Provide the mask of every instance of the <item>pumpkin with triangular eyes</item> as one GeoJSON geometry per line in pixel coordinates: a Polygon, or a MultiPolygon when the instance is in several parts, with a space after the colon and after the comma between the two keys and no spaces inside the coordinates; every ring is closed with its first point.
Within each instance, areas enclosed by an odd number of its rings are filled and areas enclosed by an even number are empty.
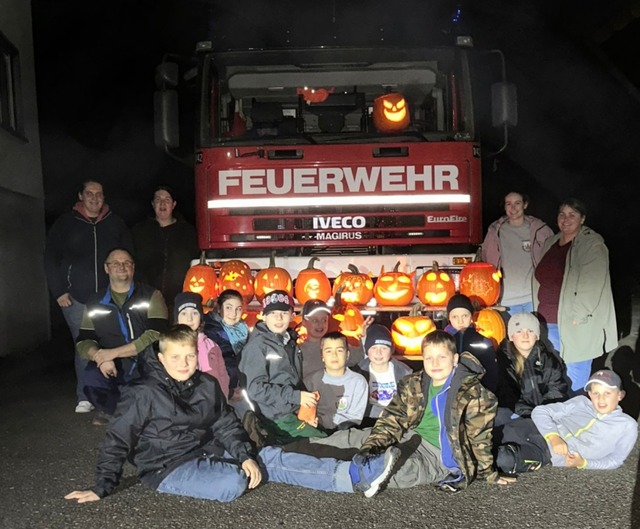
{"type": "Polygon", "coordinates": [[[410,118],[408,105],[403,95],[399,93],[392,92],[377,97],[374,101],[373,110],[373,120],[375,128],[381,132],[391,132],[400,131],[406,128],[410,122],[410,118]]]}
{"type": "Polygon", "coordinates": [[[417,284],[417,295],[421,302],[430,306],[446,306],[450,298],[454,295],[456,290],[454,281],[449,274],[439,268],[437,261],[434,261],[431,269],[421,275],[417,284]]]}

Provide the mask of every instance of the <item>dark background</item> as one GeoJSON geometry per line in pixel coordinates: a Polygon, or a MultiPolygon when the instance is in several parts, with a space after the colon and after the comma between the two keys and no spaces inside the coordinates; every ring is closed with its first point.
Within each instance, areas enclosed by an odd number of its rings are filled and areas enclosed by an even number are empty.
{"type": "Polygon", "coordinates": [[[451,13],[459,6],[462,10],[456,28],[473,34],[476,47],[503,50],[507,60],[507,75],[518,87],[519,125],[510,130],[509,146],[505,154],[486,168],[483,187],[484,227],[501,214],[500,199],[512,188],[524,189],[531,197],[529,212],[546,220],[554,229],[558,203],[569,196],[580,196],[589,206],[588,224],[604,235],[611,253],[612,278],[618,306],[626,306],[640,271],[631,255],[640,225],[638,210],[640,166],[640,69],[640,3],[636,0],[548,1],[544,0],[418,1],[379,2],[375,0],[308,2],[238,0],[226,2],[201,0],[84,0],[32,0],[35,53],[47,225],[74,203],[79,184],[88,177],[103,181],[108,204],[131,225],[151,213],[149,202],[155,185],[166,184],[176,189],[178,208],[187,220],[194,221],[192,171],[153,146],[153,113],[154,69],[165,53],[190,54],[198,41],[211,39],[226,47],[320,43],[418,43],[425,35],[452,30],[451,13]]]}

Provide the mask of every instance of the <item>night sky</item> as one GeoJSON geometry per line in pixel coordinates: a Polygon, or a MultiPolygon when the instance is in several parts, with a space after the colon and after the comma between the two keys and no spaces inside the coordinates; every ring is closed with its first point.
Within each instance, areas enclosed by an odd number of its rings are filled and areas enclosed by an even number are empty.
{"type": "MultiPolygon", "coordinates": [[[[387,20],[384,36],[388,43],[400,34],[415,44],[427,26],[420,14],[427,2],[416,0],[384,3],[371,0],[312,2],[267,1],[147,0],[126,1],[32,0],[37,82],[47,219],[48,223],[72,205],[78,183],[92,177],[104,182],[108,203],[131,224],[150,214],[149,199],[154,186],[167,183],[177,190],[180,211],[189,220],[193,220],[192,172],[154,147],[152,115],[155,67],[166,52],[191,53],[196,42],[215,34],[225,44],[280,44],[312,35],[315,28],[325,28],[331,44],[351,37],[365,42],[380,38],[381,30],[375,19],[387,20]],[[386,13],[390,8],[398,15],[394,19],[386,13]],[[225,31],[230,20],[233,30],[225,31]]],[[[503,49],[507,59],[507,75],[518,87],[519,125],[510,131],[510,146],[491,174],[484,174],[484,226],[501,214],[499,200],[511,187],[527,189],[532,199],[529,211],[554,226],[557,204],[571,194],[584,199],[590,208],[588,223],[607,238],[613,263],[627,269],[628,234],[640,230],[636,199],[640,194],[640,70],[635,66],[640,60],[640,20],[631,11],[640,16],[640,4],[634,0],[487,0],[467,2],[462,21],[471,30],[477,47],[503,49]]],[[[436,12],[441,16],[460,2],[442,0],[436,12]]]]}

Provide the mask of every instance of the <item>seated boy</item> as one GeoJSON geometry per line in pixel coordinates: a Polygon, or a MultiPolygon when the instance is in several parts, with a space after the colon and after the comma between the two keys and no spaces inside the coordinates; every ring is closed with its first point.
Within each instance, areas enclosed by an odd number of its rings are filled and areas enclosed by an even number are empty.
{"type": "Polygon", "coordinates": [[[322,361],[324,365],[324,370],[314,372],[304,380],[306,388],[310,391],[317,391],[320,396],[317,406],[316,423],[326,430],[343,429],[360,425],[364,415],[368,397],[368,383],[363,376],[349,369],[347,365],[350,353],[346,337],[339,332],[332,332],[324,335],[320,342],[322,353],[322,361]]]}
{"type": "Polygon", "coordinates": [[[360,491],[369,497],[376,494],[389,475],[398,455],[394,447],[381,455],[360,461],[345,462],[285,452],[278,447],[269,446],[262,449],[257,457],[239,421],[227,403],[218,383],[214,378],[197,370],[197,333],[184,325],[178,325],[159,335],[159,365],[151,364],[144,378],[125,388],[99,452],[96,483],[91,489],[71,492],[64,497],[81,503],[97,501],[113,492],[118,485],[124,464],[131,457],[143,483],[163,493],[227,502],[258,486],[265,474],[269,481],[286,483],[325,491],[344,492],[360,491]]]}
{"type": "Polygon", "coordinates": [[[605,369],[592,374],[585,386],[588,396],[577,396],[564,402],[541,405],[534,408],[529,419],[519,419],[506,425],[496,461],[499,470],[508,475],[516,475],[522,472],[536,470],[547,464],[560,467],[572,467],[580,469],[612,469],[620,467],[636,443],[637,435],[637,422],[630,416],[624,413],[618,404],[624,397],[621,380],[615,372],[605,369]]]}
{"type": "MultiPolygon", "coordinates": [[[[239,370],[245,379],[247,392],[261,424],[257,428],[265,428],[268,434],[267,443],[280,444],[287,443],[296,437],[307,437],[326,436],[323,432],[298,419],[297,413],[301,406],[313,407],[317,405],[315,394],[306,390],[303,385],[301,374],[302,370],[302,355],[296,342],[297,334],[289,327],[293,313],[293,299],[286,291],[276,290],[263,297],[262,321],[256,324],[243,350],[239,364],[239,370]]],[[[245,424],[246,428],[253,432],[257,427],[245,424]]],[[[264,440],[253,439],[261,445],[264,440]]]]}
{"type": "Polygon", "coordinates": [[[497,408],[496,397],[480,383],[484,370],[477,359],[469,353],[457,354],[454,338],[445,331],[437,330],[428,334],[423,341],[423,370],[406,376],[398,383],[398,391],[372,429],[339,431],[324,439],[311,439],[311,445],[324,454],[334,453],[337,458],[354,446],[360,448],[353,461],[384,451],[387,455],[390,448],[409,448],[411,452],[398,470],[390,475],[389,487],[406,488],[431,483],[442,489],[454,492],[465,488],[475,479],[483,479],[491,483],[502,485],[514,482],[515,478],[501,477],[493,470],[492,441],[492,427],[497,408]]]}
{"type": "Polygon", "coordinates": [[[481,363],[485,371],[485,375],[482,379],[482,384],[493,393],[497,391],[498,371],[495,346],[490,339],[481,335],[476,329],[472,320],[474,309],[472,302],[468,297],[462,294],[453,295],[447,305],[447,317],[450,323],[443,329],[455,337],[458,354],[466,351],[474,355],[481,363]]]}
{"type": "MultiPolygon", "coordinates": [[[[321,340],[328,331],[331,311],[325,302],[321,300],[308,300],[303,306],[301,313],[302,319],[302,323],[306,330],[306,336],[299,346],[302,353],[302,377],[305,379],[317,371],[323,372],[323,364],[321,350],[321,340]]],[[[364,352],[362,348],[362,343],[355,345],[350,345],[350,353],[347,366],[352,367],[358,364],[364,357],[364,352]]],[[[369,316],[365,322],[364,329],[371,323],[372,319],[369,316]]]]}
{"type": "Polygon", "coordinates": [[[369,384],[369,396],[368,405],[364,416],[369,419],[364,421],[364,426],[371,426],[381,414],[383,409],[389,404],[396,392],[400,380],[412,372],[411,368],[405,364],[391,358],[394,348],[390,331],[381,324],[373,324],[367,330],[364,342],[364,349],[367,356],[357,365],[357,371],[363,375],[369,384]]]}

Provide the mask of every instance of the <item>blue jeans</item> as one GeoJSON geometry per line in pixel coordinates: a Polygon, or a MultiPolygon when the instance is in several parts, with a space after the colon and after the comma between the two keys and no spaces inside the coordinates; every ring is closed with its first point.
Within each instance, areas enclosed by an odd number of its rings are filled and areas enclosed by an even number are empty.
{"type": "MultiPolygon", "coordinates": [[[[353,492],[353,487],[349,473],[350,462],[327,458],[320,459],[312,456],[283,451],[280,447],[268,446],[259,451],[258,462],[263,473],[263,482],[285,483],[317,490],[335,492],[353,492]]],[[[185,463],[173,471],[162,481],[157,490],[163,493],[228,502],[240,497],[246,490],[248,481],[240,466],[232,462],[229,454],[225,452],[226,461],[215,457],[195,459],[185,463]]]]}
{"type": "Polygon", "coordinates": [[[518,304],[509,306],[508,312],[510,316],[512,316],[520,312],[532,312],[533,310],[533,304],[532,302],[528,302],[526,303],[518,304]]]}
{"type": "Polygon", "coordinates": [[[349,472],[350,462],[337,460],[332,458],[318,458],[308,455],[282,451],[281,447],[267,446],[260,450],[258,457],[258,461],[265,474],[262,478],[266,481],[289,484],[317,490],[333,492],[353,492],[353,487],[349,472]]]}
{"type": "MultiPolygon", "coordinates": [[[[229,502],[239,497],[245,492],[248,482],[246,475],[238,464],[216,458],[198,458],[185,463],[174,470],[161,482],[157,489],[160,493],[164,493],[203,499],[216,500],[222,502],[229,502]]],[[[230,455],[225,452],[225,457],[231,459],[230,455]]]]}
{"type": "Polygon", "coordinates": [[[61,307],[63,315],[71,334],[73,340],[74,354],[74,362],[77,382],[76,387],[77,402],[89,400],[84,390],[86,383],[84,377],[85,370],[89,360],[81,357],[78,353],[75,346],[78,337],[84,311],[85,305],[76,300],[71,297],[72,305],[68,307],[61,307]]]}
{"type": "MultiPolygon", "coordinates": [[[[574,393],[581,391],[588,380],[591,372],[592,359],[578,362],[566,363],[567,371],[567,375],[571,382],[571,389],[574,393]]],[[[548,338],[556,351],[560,352],[560,338],[558,324],[548,324],[548,338]]]]}

